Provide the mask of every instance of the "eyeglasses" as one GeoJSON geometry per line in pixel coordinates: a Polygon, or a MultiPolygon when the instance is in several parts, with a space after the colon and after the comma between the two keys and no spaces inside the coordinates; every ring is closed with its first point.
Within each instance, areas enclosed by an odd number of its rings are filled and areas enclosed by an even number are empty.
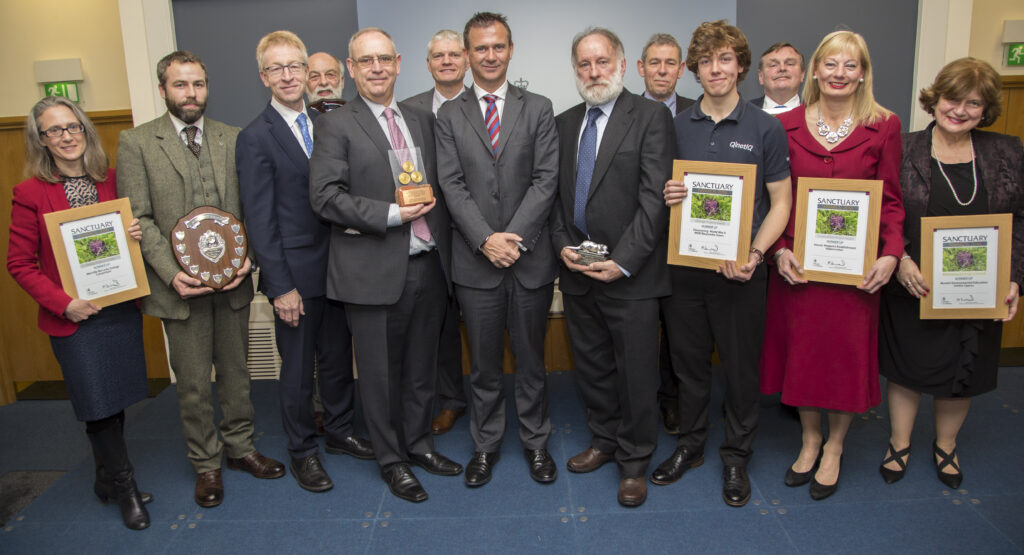
{"type": "Polygon", "coordinates": [[[65,127],[53,127],[40,132],[40,134],[50,138],[58,138],[62,137],[65,131],[70,135],[74,135],[84,133],[85,129],[84,125],[77,123],[72,123],[65,127]]]}
{"type": "Polygon", "coordinates": [[[354,60],[361,68],[369,68],[373,66],[375,62],[379,62],[383,66],[389,66],[395,62],[397,56],[391,55],[379,55],[377,56],[364,56],[354,60]]]}
{"type": "Polygon", "coordinates": [[[286,65],[276,65],[265,67],[263,69],[264,73],[272,77],[280,77],[286,69],[292,74],[295,75],[305,73],[308,66],[306,63],[298,62],[297,62],[286,65]]]}

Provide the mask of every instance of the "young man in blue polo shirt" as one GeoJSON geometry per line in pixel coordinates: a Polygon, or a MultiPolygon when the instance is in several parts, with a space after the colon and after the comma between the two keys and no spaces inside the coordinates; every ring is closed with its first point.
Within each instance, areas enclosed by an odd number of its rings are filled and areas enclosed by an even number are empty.
{"type": "MultiPolygon", "coordinates": [[[[680,380],[679,395],[680,431],[675,452],[652,473],[651,482],[663,486],[678,481],[686,470],[703,464],[709,419],[708,412],[711,383],[711,355],[717,345],[726,379],[725,398],[725,440],[719,450],[723,463],[723,499],[731,506],[744,506],[751,496],[746,466],[751,456],[758,415],[759,391],[759,360],[764,329],[767,270],[762,263],[767,252],[787,225],[791,204],[791,191],[787,137],[779,121],[741,99],[736,87],[750,69],[751,53],[744,33],[722,20],[702,23],[693,33],[686,60],[687,67],[696,75],[705,92],[695,104],[675,117],[677,138],[676,159],[753,164],[757,166],[751,248],[746,265],[726,261],[715,271],[677,266],[670,267],[673,294],[662,303],[674,370],[680,380]]],[[[686,194],[686,187],[680,181],[668,181],[664,193],[667,205],[678,204],[686,194]]]]}

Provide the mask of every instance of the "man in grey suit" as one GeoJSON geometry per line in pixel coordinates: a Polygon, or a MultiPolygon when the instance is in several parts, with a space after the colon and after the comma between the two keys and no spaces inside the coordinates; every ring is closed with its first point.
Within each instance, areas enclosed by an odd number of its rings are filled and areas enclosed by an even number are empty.
{"type": "Polygon", "coordinates": [[[354,342],[364,416],[383,479],[396,497],[415,502],[427,500],[427,493],[409,468],[411,462],[437,475],[458,475],[463,468],[435,451],[430,426],[439,331],[450,291],[450,222],[441,194],[431,203],[401,206],[394,201],[398,181],[391,164],[415,162],[414,149],[421,151],[423,167],[407,174],[422,173],[426,183],[437,183],[432,114],[395,101],[393,94],[401,60],[389,35],[379,28],[365,28],[350,38],[347,66],[360,94],[353,100],[317,119],[314,134],[316,147],[310,160],[310,200],[314,213],[332,224],[327,282],[327,298],[343,302],[354,342]]]}
{"type": "Polygon", "coordinates": [[[284,475],[283,464],[260,454],[253,445],[253,411],[247,365],[249,305],[253,295],[249,258],[245,259],[235,278],[217,293],[182,271],[172,251],[169,235],[179,219],[198,206],[212,205],[242,218],[234,154],[238,128],[203,117],[208,94],[206,70],[200,59],[188,51],[176,51],[164,57],[156,66],[160,92],[169,112],[157,119],[120,134],[117,169],[118,195],[130,198],[133,214],[139,219],[143,234],[141,246],[152,294],[142,300],[143,312],[162,319],[168,342],[171,367],[176,377],[182,430],[197,477],[194,500],[202,507],[213,507],[222,503],[221,451],[226,448],[228,469],[244,470],[259,478],[277,478],[284,475]],[[223,443],[215,426],[210,382],[211,368],[215,366],[217,395],[222,417],[219,427],[223,443]]]}
{"type": "Polygon", "coordinates": [[[546,324],[557,268],[547,222],[557,185],[558,143],[550,100],[509,84],[505,75],[514,48],[510,30],[503,15],[483,12],[475,14],[466,24],[464,35],[475,85],[439,109],[436,128],[439,177],[456,229],[453,241],[453,278],[465,321],[473,360],[471,369],[472,405],[470,429],[476,450],[466,469],[466,484],[471,487],[486,484],[498,459],[505,426],[502,362],[505,331],[507,327],[516,361],[515,394],[520,436],[533,479],[542,483],[555,481],[557,470],[546,448],[551,428],[549,415],[543,352],[546,324]]]}
{"type": "MultiPolygon", "coordinates": [[[[458,418],[464,415],[467,404],[463,383],[462,360],[462,343],[460,327],[459,308],[456,295],[452,295],[445,316],[438,353],[437,388],[440,410],[432,423],[432,431],[436,436],[448,432],[458,418]]],[[[463,37],[455,31],[445,29],[437,32],[428,42],[427,55],[427,65],[436,85],[427,91],[408,98],[405,102],[436,114],[441,105],[462,93],[465,88],[463,81],[468,67],[463,37]]]]}
{"type": "Polygon", "coordinates": [[[563,264],[560,282],[575,365],[576,380],[584,402],[592,437],[589,448],[567,461],[570,472],[591,472],[614,458],[620,469],[619,503],[629,507],[641,505],[646,499],[646,470],[657,442],[657,411],[656,407],[659,297],[671,293],[665,261],[667,212],[662,202],[662,184],[670,177],[675,137],[670,113],[657,103],[632,94],[622,87],[626,64],[622,43],[612,31],[591,27],[576,36],[571,47],[577,87],[584,101],[556,117],[561,158],[557,201],[552,215],[552,237],[563,264]],[[572,248],[587,239],[608,246],[610,259],[586,264],[572,248]]]}

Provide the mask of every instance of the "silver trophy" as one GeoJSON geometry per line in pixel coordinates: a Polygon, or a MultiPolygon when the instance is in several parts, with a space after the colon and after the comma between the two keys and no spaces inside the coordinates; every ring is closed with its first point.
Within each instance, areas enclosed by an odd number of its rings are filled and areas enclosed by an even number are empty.
{"type": "Polygon", "coordinates": [[[610,253],[608,247],[605,245],[586,240],[576,247],[567,247],[579,254],[579,258],[576,263],[583,265],[588,265],[597,262],[602,262],[607,260],[610,253]]]}

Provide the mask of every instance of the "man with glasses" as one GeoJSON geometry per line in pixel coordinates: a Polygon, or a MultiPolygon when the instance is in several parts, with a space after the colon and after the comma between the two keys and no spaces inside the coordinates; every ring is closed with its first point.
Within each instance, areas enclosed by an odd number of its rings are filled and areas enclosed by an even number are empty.
{"type": "Polygon", "coordinates": [[[311,108],[319,112],[324,113],[345,104],[342,95],[345,79],[345,75],[340,61],[334,56],[325,52],[318,52],[308,56],[307,93],[311,108]]]}
{"type": "Polygon", "coordinates": [[[546,448],[551,429],[547,398],[544,347],[546,324],[557,268],[547,222],[557,185],[558,146],[551,101],[510,84],[506,76],[514,46],[505,16],[481,11],[467,22],[464,32],[474,84],[454,100],[444,104],[438,112],[437,132],[439,179],[456,227],[453,243],[453,278],[465,320],[472,359],[471,377],[472,403],[470,430],[474,443],[474,454],[466,469],[465,483],[472,488],[488,483],[498,459],[505,428],[505,410],[503,366],[504,332],[508,329],[515,361],[515,405],[518,415],[519,433],[532,479],[545,484],[556,480],[557,469],[546,448]]]}
{"type": "Polygon", "coordinates": [[[284,475],[283,464],[260,454],[253,445],[254,430],[249,375],[246,363],[249,315],[254,290],[249,275],[251,261],[246,257],[233,280],[217,292],[182,271],[172,251],[170,236],[179,219],[196,207],[210,205],[242,217],[234,153],[238,129],[204,117],[209,86],[203,61],[188,51],[176,51],[162,58],[156,67],[159,89],[169,113],[120,134],[117,170],[118,196],[130,198],[133,214],[139,219],[143,234],[141,243],[151,294],[142,300],[143,313],[161,318],[166,333],[171,366],[176,376],[182,430],[197,477],[194,499],[202,508],[220,505],[224,495],[221,473],[221,452],[226,449],[228,469],[247,471],[257,478],[277,478],[284,475]],[[210,379],[212,366],[216,366],[217,399],[222,417],[219,428],[215,424],[210,379]]]}
{"type": "MultiPolygon", "coordinates": [[[[459,307],[456,296],[452,295],[441,332],[441,342],[439,348],[437,374],[437,393],[441,410],[432,422],[432,432],[436,435],[444,434],[452,428],[456,420],[464,415],[467,404],[463,382],[462,359],[462,345],[459,307]]],[[[409,98],[404,101],[436,114],[441,105],[465,91],[464,78],[468,66],[463,37],[455,31],[445,29],[437,32],[428,42],[427,55],[427,66],[435,82],[435,86],[427,91],[409,98]]]]}
{"type": "Polygon", "coordinates": [[[402,61],[390,36],[379,28],[363,28],[351,37],[347,65],[360,95],[317,120],[315,134],[316,147],[310,160],[310,199],[314,213],[332,224],[327,282],[327,297],[344,303],[354,342],[364,414],[382,477],[396,497],[418,503],[429,496],[409,467],[413,463],[436,475],[458,475],[463,468],[435,451],[430,425],[439,332],[450,292],[450,223],[443,199],[434,187],[435,201],[404,206],[395,202],[399,176],[404,173],[408,182],[415,173],[425,183],[437,184],[432,113],[395,101],[393,92],[402,61]],[[415,153],[416,148],[422,155],[422,168],[415,153]]]}
{"type": "Polygon", "coordinates": [[[256,48],[260,79],[272,94],[267,108],[239,134],[236,149],[236,165],[250,246],[260,267],[259,288],[274,305],[276,346],[281,357],[279,396],[283,426],[288,442],[292,473],[301,488],[319,493],[334,486],[319,460],[315,425],[310,398],[314,391],[314,365],[318,369],[325,415],[326,451],[333,454],[346,454],[363,459],[374,458],[369,442],[353,434],[353,383],[351,338],[342,304],[325,298],[330,226],[313,215],[309,202],[308,159],[313,150],[312,131],[318,112],[307,110],[303,99],[307,80],[306,46],[290,31],[275,31],[263,37],[256,48]]]}

